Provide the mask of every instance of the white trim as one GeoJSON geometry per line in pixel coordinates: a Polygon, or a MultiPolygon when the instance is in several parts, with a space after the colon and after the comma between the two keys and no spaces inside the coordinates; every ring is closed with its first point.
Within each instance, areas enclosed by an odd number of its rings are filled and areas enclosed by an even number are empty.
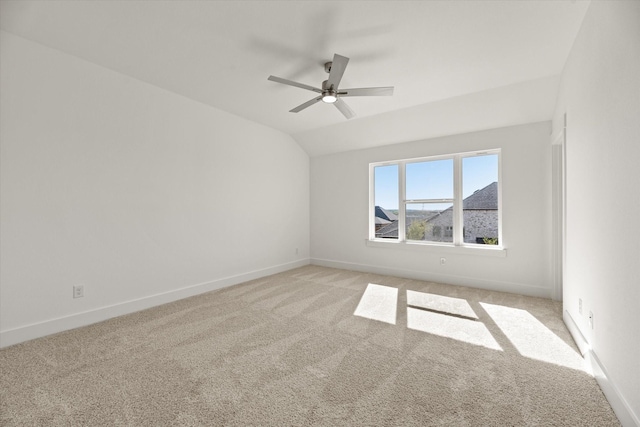
{"type": "Polygon", "coordinates": [[[375,238],[375,227],[376,229],[375,220],[375,164],[369,164],[369,238],[375,238]]]}
{"type": "Polygon", "coordinates": [[[507,257],[507,249],[497,245],[471,245],[457,246],[452,244],[440,243],[424,243],[420,241],[399,241],[395,239],[368,239],[364,241],[367,247],[393,249],[400,249],[416,251],[422,251],[438,253],[442,253],[485,256],[494,257],[507,257]]]}
{"type": "Polygon", "coordinates": [[[551,290],[548,288],[538,287],[526,284],[480,279],[474,277],[449,275],[398,268],[378,266],[315,258],[311,258],[311,264],[328,267],[397,277],[410,279],[477,288],[494,291],[513,293],[530,296],[549,299],[551,290]]]}
{"type": "MultiPolygon", "coordinates": [[[[452,200],[452,211],[453,215],[452,219],[453,231],[453,242],[457,247],[464,243],[464,220],[463,207],[464,201],[462,184],[463,180],[462,163],[462,157],[456,156],[453,163],[453,180],[454,200],[452,200]]],[[[500,244],[503,241],[499,240],[500,244]]]]}
{"type": "Polygon", "coordinates": [[[551,137],[552,167],[552,249],[551,254],[552,276],[552,282],[554,286],[553,300],[562,301],[563,295],[563,290],[566,238],[565,240],[566,222],[566,112],[564,118],[564,127],[551,137]]]}
{"type": "Polygon", "coordinates": [[[573,318],[567,310],[563,310],[563,320],[567,328],[572,336],[582,355],[585,356],[585,355],[589,348],[588,340],[583,336],[573,318]]]}
{"type": "Polygon", "coordinates": [[[498,150],[497,154],[498,156],[498,213],[499,229],[498,242],[501,246],[504,242],[503,237],[503,196],[502,187],[503,183],[502,170],[502,150],[498,150]]]}
{"type": "Polygon", "coordinates": [[[610,380],[604,365],[602,364],[593,350],[589,349],[585,357],[589,363],[594,377],[598,383],[608,401],[623,427],[636,427],[640,426],[640,418],[633,411],[633,410],[614,383],[610,380]]]}
{"type": "Polygon", "coordinates": [[[399,176],[399,183],[398,181],[399,189],[398,222],[398,240],[402,241],[406,241],[406,231],[407,227],[406,220],[406,202],[402,202],[406,199],[406,163],[402,162],[398,164],[399,176]]]}
{"type": "Polygon", "coordinates": [[[625,427],[636,427],[640,426],[640,420],[614,383],[610,380],[606,369],[597,356],[586,339],[582,334],[574,320],[567,310],[563,311],[563,320],[580,351],[587,361],[587,365],[600,387],[621,424],[625,427]]]}
{"type": "Polygon", "coordinates": [[[139,311],[171,302],[204,293],[297,268],[310,264],[310,258],[299,260],[241,274],[218,279],[181,288],[174,290],[87,311],[24,326],[0,332],[0,348],[37,338],[64,331],[88,325],[119,316],[139,311]]]}

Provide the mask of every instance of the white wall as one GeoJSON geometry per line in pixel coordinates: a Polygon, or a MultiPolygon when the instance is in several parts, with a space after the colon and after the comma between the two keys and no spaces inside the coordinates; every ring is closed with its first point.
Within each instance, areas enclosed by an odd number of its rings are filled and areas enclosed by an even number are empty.
{"type": "MultiPolygon", "coordinates": [[[[566,176],[567,180],[567,201],[566,260],[564,284],[564,307],[576,324],[605,370],[610,384],[626,406],[635,422],[640,425],[640,116],[640,2],[598,2],[591,3],[564,70],[553,126],[556,131],[562,128],[563,114],[567,114],[566,176]],[[590,328],[587,315],[591,310],[594,315],[594,328],[590,328]],[[583,314],[578,313],[578,298],[583,299],[583,314]]],[[[608,392],[607,396],[616,409],[615,397],[608,392]]],[[[624,407],[615,410],[620,415],[624,407]]]]}
{"type": "Polygon", "coordinates": [[[1,38],[1,231],[0,342],[1,346],[61,330],[307,263],[309,255],[309,158],[290,136],[2,31],[1,38]],[[85,298],[73,299],[71,288],[79,283],[85,286],[85,298]]]}
{"type": "Polygon", "coordinates": [[[550,122],[537,123],[445,137],[311,158],[311,256],[314,263],[463,285],[547,297],[551,296],[550,269],[550,147],[549,142],[550,122]],[[503,245],[507,248],[507,256],[502,258],[435,251],[416,251],[371,247],[364,245],[368,235],[369,163],[374,162],[489,149],[502,148],[503,245]],[[440,256],[448,258],[445,266],[440,265],[440,256]]]}

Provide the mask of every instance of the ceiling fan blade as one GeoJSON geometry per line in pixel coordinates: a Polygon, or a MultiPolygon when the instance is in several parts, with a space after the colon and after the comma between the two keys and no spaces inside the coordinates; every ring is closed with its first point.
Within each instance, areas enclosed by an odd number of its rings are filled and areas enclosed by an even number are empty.
{"type": "Polygon", "coordinates": [[[268,77],[268,80],[283,84],[301,88],[305,89],[319,93],[322,93],[322,90],[308,85],[296,82],[282,78],[271,75],[271,76],[268,77]]]}
{"type": "Polygon", "coordinates": [[[338,98],[334,104],[347,119],[350,119],[355,116],[355,114],[347,104],[339,98],[338,98]]]}
{"type": "Polygon", "coordinates": [[[296,113],[318,102],[322,99],[322,97],[319,97],[312,99],[298,106],[291,110],[289,111],[295,113],[296,113]]]}
{"type": "Polygon", "coordinates": [[[339,95],[344,97],[347,96],[389,96],[393,95],[394,87],[375,87],[373,88],[364,88],[344,89],[340,89],[338,93],[339,95]]]}
{"type": "Polygon", "coordinates": [[[328,82],[329,87],[333,86],[333,88],[335,91],[338,87],[344,73],[347,65],[349,61],[349,58],[336,54],[334,54],[329,75],[328,82]]]}

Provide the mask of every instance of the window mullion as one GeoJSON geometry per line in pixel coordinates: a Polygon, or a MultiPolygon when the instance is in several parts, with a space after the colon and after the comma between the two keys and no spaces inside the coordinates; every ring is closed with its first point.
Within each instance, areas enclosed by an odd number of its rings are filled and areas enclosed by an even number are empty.
{"type": "Polygon", "coordinates": [[[400,162],[398,166],[399,180],[398,178],[399,185],[398,226],[398,241],[406,241],[406,197],[406,179],[405,162],[400,162]]]}
{"type": "Polygon", "coordinates": [[[457,155],[454,158],[454,183],[453,220],[454,229],[453,238],[453,244],[456,246],[460,246],[464,243],[463,228],[463,210],[462,187],[462,161],[461,156],[457,155]]]}
{"type": "MultiPolygon", "coordinates": [[[[503,218],[502,197],[502,166],[501,156],[502,156],[501,152],[497,152],[498,164],[498,240],[499,245],[504,245],[503,239],[502,216],[503,218]]],[[[564,159],[564,152],[562,155],[564,159]]]]}
{"type": "Polygon", "coordinates": [[[375,179],[375,167],[372,163],[369,166],[369,229],[368,234],[370,240],[375,238],[376,234],[375,233],[375,179]]]}
{"type": "Polygon", "coordinates": [[[454,199],[450,198],[446,198],[444,199],[415,199],[405,200],[405,203],[410,204],[431,203],[453,203],[454,199]]]}

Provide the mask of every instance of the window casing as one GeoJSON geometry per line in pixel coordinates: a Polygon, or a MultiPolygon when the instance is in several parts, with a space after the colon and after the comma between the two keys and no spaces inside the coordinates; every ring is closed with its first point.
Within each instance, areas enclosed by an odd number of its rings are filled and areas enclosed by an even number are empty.
{"type": "Polygon", "coordinates": [[[502,249],[502,224],[500,164],[500,149],[375,163],[370,163],[370,187],[369,242],[403,243],[425,246],[471,247],[481,249],[502,249]],[[388,214],[379,216],[380,208],[388,214]],[[380,216],[390,217],[383,220],[380,216]]]}

